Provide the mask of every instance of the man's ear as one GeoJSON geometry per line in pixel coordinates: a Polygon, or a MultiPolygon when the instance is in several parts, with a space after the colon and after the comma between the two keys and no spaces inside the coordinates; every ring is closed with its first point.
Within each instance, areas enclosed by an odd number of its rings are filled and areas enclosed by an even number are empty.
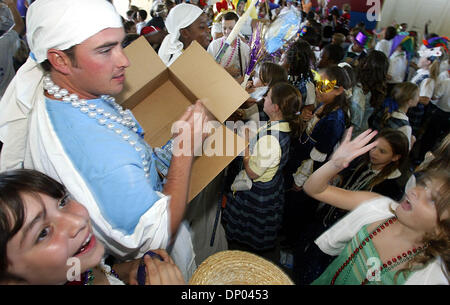
{"type": "Polygon", "coordinates": [[[189,36],[189,33],[188,28],[184,28],[179,30],[180,32],[180,37],[182,40],[186,40],[189,36]]]}
{"type": "Polygon", "coordinates": [[[188,27],[181,29],[180,30],[180,38],[179,40],[183,43],[184,47],[182,48],[186,49],[189,46],[192,41],[191,34],[189,27],[188,25],[188,27]]]}
{"type": "Polygon", "coordinates": [[[47,52],[47,58],[54,69],[61,73],[66,75],[70,73],[70,69],[73,65],[71,59],[63,51],[54,49],[49,49],[47,52]]]}

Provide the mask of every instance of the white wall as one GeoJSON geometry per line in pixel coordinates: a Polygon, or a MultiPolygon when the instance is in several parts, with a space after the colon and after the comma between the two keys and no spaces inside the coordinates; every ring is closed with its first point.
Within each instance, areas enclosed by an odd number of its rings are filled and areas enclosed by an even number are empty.
{"type": "Polygon", "coordinates": [[[408,24],[408,30],[413,30],[418,32],[420,39],[422,39],[424,30],[425,23],[429,20],[431,20],[431,24],[429,26],[429,33],[433,32],[443,36],[450,37],[450,0],[385,0],[381,14],[381,20],[378,24],[378,28],[383,28],[388,26],[395,22],[408,24]]]}

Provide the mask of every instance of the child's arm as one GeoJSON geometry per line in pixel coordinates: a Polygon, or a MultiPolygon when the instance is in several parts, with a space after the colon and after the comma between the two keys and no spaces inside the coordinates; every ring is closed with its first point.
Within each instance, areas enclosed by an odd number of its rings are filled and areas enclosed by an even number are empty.
{"type": "MultiPolygon", "coordinates": [[[[246,172],[250,179],[254,180],[260,177],[261,176],[257,174],[253,171],[252,171],[249,165],[250,156],[249,145],[247,145],[244,152],[243,165],[246,172]]],[[[245,130],[245,138],[248,143],[250,138],[249,134],[249,130],[247,127],[245,130]]]]}
{"type": "Polygon", "coordinates": [[[349,165],[352,160],[368,151],[377,145],[376,141],[367,145],[372,138],[376,135],[376,131],[367,130],[357,137],[352,142],[351,139],[352,128],[350,128],[342,143],[332,156],[330,160],[312,174],[304,184],[304,189],[307,194],[319,201],[324,202],[342,209],[351,210],[355,208],[361,203],[369,199],[379,196],[380,195],[371,192],[353,191],[346,190],[329,185],[329,183],[338,173],[349,165]]]}

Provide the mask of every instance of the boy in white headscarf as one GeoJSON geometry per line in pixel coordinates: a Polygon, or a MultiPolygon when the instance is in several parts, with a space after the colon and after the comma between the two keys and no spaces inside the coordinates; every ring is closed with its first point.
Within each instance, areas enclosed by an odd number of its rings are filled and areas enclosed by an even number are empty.
{"type": "MultiPolygon", "coordinates": [[[[149,249],[166,248],[176,238],[171,254],[187,280],[195,268],[191,239],[185,227],[179,228],[186,206],[189,179],[193,156],[172,156],[167,175],[167,181],[164,185],[157,171],[159,161],[154,151],[143,139],[143,130],[130,111],[122,109],[109,95],[117,95],[123,88],[126,67],[130,64],[122,49],[121,43],[125,35],[120,17],[111,3],[103,0],[38,0],[31,5],[27,14],[27,38],[32,54],[18,72],[6,91],[0,103],[0,140],[4,144],[0,157],[0,171],[23,167],[39,170],[64,184],[75,199],[86,207],[89,212],[96,235],[106,246],[107,252],[122,260],[140,257],[149,249]]],[[[187,122],[193,131],[193,113],[199,113],[206,122],[206,110],[199,101],[186,111],[180,120],[187,122]]],[[[171,156],[170,146],[165,152],[171,156]]]]}
{"type": "Polygon", "coordinates": [[[158,54],[164,63],[169,66],[181,55],[183,50],[185,49],[195,40],[206,49],[210,42],[211,38],[207,22],[207,17],[199,7],[191,4],[181,3],[170,10],[165,22],[168,34],[164,39],[159,49],[158,54]]]}

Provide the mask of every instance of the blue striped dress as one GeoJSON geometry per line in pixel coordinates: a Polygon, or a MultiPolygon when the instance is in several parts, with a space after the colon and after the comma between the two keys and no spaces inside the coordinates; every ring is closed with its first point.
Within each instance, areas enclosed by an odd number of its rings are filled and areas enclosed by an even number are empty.
{"type": "Polygon", "coordinates": [[[246,245],[258,251],[268,250],[274,247],[279,229],[281,225],[284,202],[284,191],[283,187],[284,181],[282,171],[287,162],[289,153],[290,139],[289,132],[274,130],[269,129],[259,133],[258,138],[262,135],[272,135],[278,138],[281,149],[281,157],[278,169],[272,180],[265,182],[253,182],[251,190],[245,191],[239,191],[234,194],[230,192],[227,195],[227,204],[223,214],[224,226],[226,234],[228,240],[232,240],[246,245]]]}

